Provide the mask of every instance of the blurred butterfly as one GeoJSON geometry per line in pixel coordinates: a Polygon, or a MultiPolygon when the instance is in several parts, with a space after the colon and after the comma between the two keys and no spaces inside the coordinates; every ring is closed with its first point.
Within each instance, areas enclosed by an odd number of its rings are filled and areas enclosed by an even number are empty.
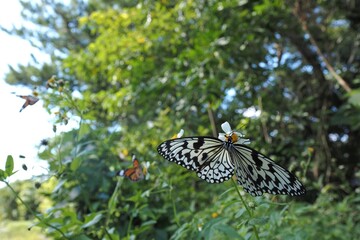
{"type": "Polygon", "coordinates": [[[26,100],[21,109],[20,108],[20,112],[28,106],[30,105],[34,105],[37,101],[38,103],[39,98],[36,97],[31,95],[26,96],[24,95],[17,95],[17,96],[26,100]]]}
{"type": "Polygon", "coordinates": [[[142,168],[138,160],[134,154],[132,157],[133,167],[129,168],[125,170],[120,170],[118,173],[119,176],[126,177],[130,179],[132,181],[138,181],[144,179],[145,174],[144,173],[142,168]]]}
{"type": "Polygon", "coordinates": [[[46,139],[42,139],[40,143],[41,146],[47,146],[49,143],[50,142],[46,139]]]}

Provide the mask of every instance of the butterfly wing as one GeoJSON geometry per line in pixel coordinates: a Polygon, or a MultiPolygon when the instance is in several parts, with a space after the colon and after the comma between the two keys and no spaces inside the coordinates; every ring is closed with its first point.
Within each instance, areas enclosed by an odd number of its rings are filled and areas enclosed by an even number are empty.
{"type": "Polygon", "coordinates": [[[20,112],[22,112],[22,110],[26,108],[29,104],[29,103],[27,100],[23,105],[21,109],[20,108],[20,112]]]}
{"type": "Polygon", "coordinates": [[[26,100],[21,109],[20,108],[20,112],[28,106],[30,105],[34,105],[39,99],[39,98],[29,95],[28,96],[22,95],[16,95],[19,97],[26,100]]]}
{"type": "Polygon", "coordinates": [[[133,158],[132,162],[133,160],[133,168],[141,168],[139,161],[134,157],[133,158]]]}
{"type": "Polygon", "coordinates": [[[133,157],[133,167],[125,170],[121,170],[119,173],[120,176],[126,177],[130,179],[132,181],[138,181],[144,179],[144,174],[142,170],[142,168],[139,162],[136,158],[133,157]]]}
{"type": "Polygon", "coordinates": [[[234,166],[231,160],[230,154],[224,147],[224,142],[216,138],[208,137],[186,137],[184,138],[178,138],[166,141],[160,144],[157,149],[160,155],[161,155],[168,160],[176,163],[190,170],[196,171],[198,176],[210,183],[219,183],[228,180],[234,173],[234,166]]]}
{"type": "Polygon", "coordinates": [[[306,191],[301,182],[290,172],[274,162],[269,158],[262,154],[244,145],[238,144],[234,144],[230,151],[236,166],[236,174],[238,183],[243,186],[244,190],[254,196],[262,195],[264,192],[272,194],[284,194],[293,196],[296,195],[303,195],[306,191]]]}
{"type": "Polygon", "coordinates": [[[133,168],[135,169],[135,173],[132,175],[131,175],[130,179],[133,181],[138,181],[144,179],[145,176],[144,175],[143,170],[138,160],[136,159],[134,159],[133,162],[133,168]]]}

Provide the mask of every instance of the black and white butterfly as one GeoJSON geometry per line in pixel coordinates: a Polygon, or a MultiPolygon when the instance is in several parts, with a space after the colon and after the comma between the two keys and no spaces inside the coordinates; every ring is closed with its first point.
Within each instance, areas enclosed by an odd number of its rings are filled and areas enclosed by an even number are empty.
{"type": "Polygon", "coordinates": [[[293,195],[303,195],[306,191],[302,184],[292,173],[280,166],[264,155],[244,145],[250,142],[248,139],[244,139],[242,134],[231,130],[229,123],[225,122],[221,126],[225,133],[219,134],[218,138],[201,136],[177,138],[165,141],[158,146],[157,151],[166,159],[176,163],[186,168],[197,172],[198,177],[210,183],[218,183],[229,180],[235,173],[238,184],[242,185],[245,191],[254,196],[259,196],[264,193],[293,195]]]}

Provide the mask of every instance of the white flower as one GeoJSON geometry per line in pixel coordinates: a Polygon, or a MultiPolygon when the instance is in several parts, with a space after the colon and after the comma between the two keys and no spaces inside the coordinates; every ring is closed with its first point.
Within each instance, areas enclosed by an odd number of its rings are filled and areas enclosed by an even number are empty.
{"type": "Polygon", "coordinates": [[[222,130],[226,133],[224,134],[231,134],[232,132],[232,130],[229,123],[227,121],[222,124],[221,125],[222,130]]]}
{"type": "Polygon", "coordinates": [[[183,136],[184,132],[184,131],[182,128],[178,134],[177,133],[177,138],[181,138],[183,136]]]}
{"type": "Polygon", "coordinates": [[[179,133],[176,134],[171,137],[171,139],[181,138],[183,136],[184,132],[184,131],[182,128],[179,132],[179,133]]]}
{"type": "Polygon", "coordinates": [[[251,143],[249,139],[242,138],[245,136],[239,132],[233,131],[230,126],[230,125],[227,121],[222,124],[221,123],[221,127],[224,132],[225,133],[219,133],[218,138],[219,139],[223,141],[229,141],[229,137],[232,143],[247,144],[251,143]]]}

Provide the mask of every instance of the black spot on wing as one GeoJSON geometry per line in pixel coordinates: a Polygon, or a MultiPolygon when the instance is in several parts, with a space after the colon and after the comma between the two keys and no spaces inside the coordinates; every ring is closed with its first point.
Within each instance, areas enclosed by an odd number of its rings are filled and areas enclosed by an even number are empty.
{"type": "Polygon", "coordinates": [[[205,141],[205,139],[203,138],[198,138],[198,141],[193,144],[194,149],[199,149],[204,145],[205,141]]]}

